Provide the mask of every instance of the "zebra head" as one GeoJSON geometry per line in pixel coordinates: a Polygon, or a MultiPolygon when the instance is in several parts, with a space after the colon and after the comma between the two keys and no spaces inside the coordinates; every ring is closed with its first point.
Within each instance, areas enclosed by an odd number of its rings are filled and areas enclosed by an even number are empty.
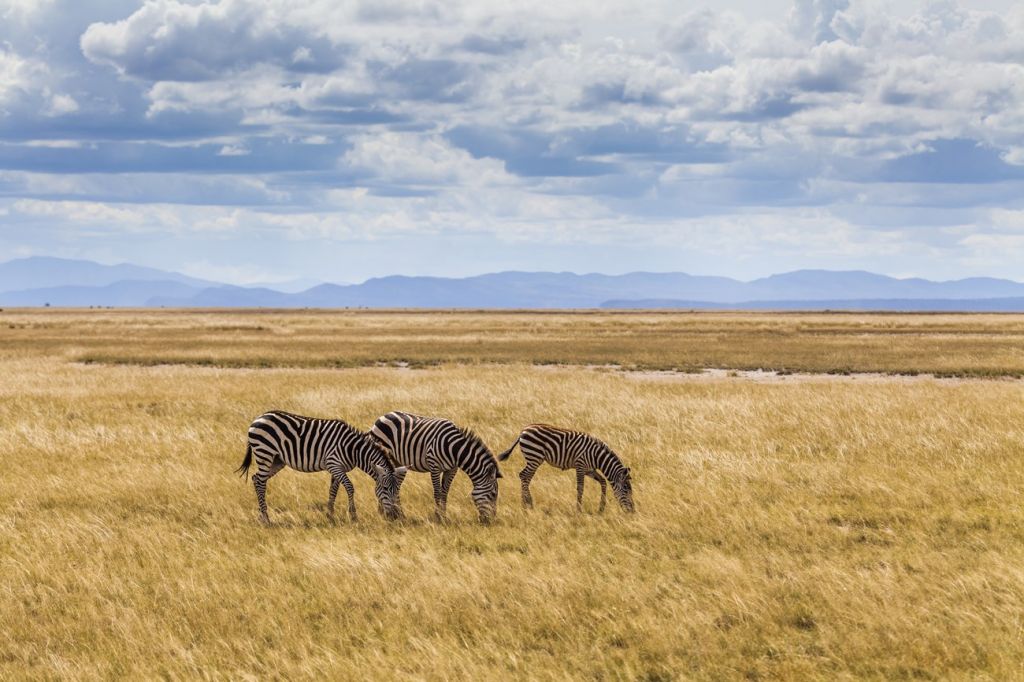
{"type": "Polygon", "coordinates": [[[635,512],[632,493],[630,468],[623,468],[618,474],[610,478],[610,481],[613,491],[615,497],[623,509],[628,512],[635,512]]]}
{"type": "Polygon", "coordinates": [[[407,467],[400,467],[390,470],[380,465],[374,465],[375,493],[379,503],[379,507],[383,515],[389,520],[395,520],[404,517],[400,501],[400,486],[407,472],[407,467]]]}
{"type": "Polygon", "coordinates": [[[488,523],[494,519],[496,514],[498,491],[497,479],[502,477],[494,455],[482,440],[471,429],[458,427],[457,449],[460,453],[460,465],[474,483],[471,496],[478,511],[481,522],[488,523]]]}
{"type": "Polygon", "coordinates": [[[489,462],[490,466],[484,466],[481,474],[475,478],[472,493],[472,498],[477,508],[481,522],[488,523],[496,517],[498,490],[498,479],[503,477],[492,457],[489,462]]]}

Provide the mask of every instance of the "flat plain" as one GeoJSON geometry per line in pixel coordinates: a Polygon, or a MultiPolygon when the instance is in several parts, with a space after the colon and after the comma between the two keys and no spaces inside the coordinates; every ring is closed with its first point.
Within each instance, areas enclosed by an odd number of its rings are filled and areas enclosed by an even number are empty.
{"type": "Polygon", "coordinates": [[[636,679],[1020,679],[1024,669],[1024,316],[617,312],[201,311],[7,310],[0,312],[0,435],[5,449],[0,490],[0,678],[33,678],[636,679]],[[452,487],[448,524],[431,522],[429,477],[411,474],[402,491],[407,521],[390,524],[376,515],[370,478],[354,474],[360,521],[328,520],[315,505],[326,500],[328,476],[282,472],[268,486],[273,526],[259,526],[252,486],[235,476],[250,419],[269,408],[342,418],[363,429],[391,408],[447,417],[475,429],[496,454],[530,421],[584,428],[608,442],[633,469],[637,515],[627,516],[613,504],[597,515],[597,487],[588,481],[584,514],[574,512],[574,475],[543,467],[533,481],[536,510],[523,512],[519,499],[520,453],[504,463],[496,524],[477,524],[464,475],[452,487]]]}

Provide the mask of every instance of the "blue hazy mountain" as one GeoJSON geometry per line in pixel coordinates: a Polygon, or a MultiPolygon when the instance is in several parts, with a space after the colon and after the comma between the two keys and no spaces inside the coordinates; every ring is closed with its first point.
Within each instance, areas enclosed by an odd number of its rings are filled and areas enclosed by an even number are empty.
{"type": "Polygon", "coordinates": [[[42,288],[72,286],[101,287],[123,281],[168,281],[181,283],[200,288],[214,286],[214,282],[190,277],[182,274],[128,264],[104,265],[89,261],[47,257],[31,257],[0,263],[0,292],[19,291],[42,288]]]}
{"type": "Polygon", "coordinates": [[[912,309],[916,300],[929,301],[934,308],[943,300],[962,301],[949,309],[970,308],[974,301],[1015,297],[1024,298],[1024,284],[1006,280],[979,278],[937,283],[921,279],[897,279],[865,272],[840,272],[804,270],[745,282],[722,277],[696,276],[679,273],[632,273],[615,276],[596,274],[505,272],[458,279],[450,278],[394,276],[370,279],[361,284],[347,285],[323,284],[295,294],[230,287],[209,288],[190,298],[160,300],[152,303],[169,306],[365,307],[480,308],[596,308],[613,301],[615,307],[645,307],[653,302],[670,302],[669,307],[733,307],[755,301],[771,302],[776,307],[802,307],[796,303],[813,301],[816,308],[835,301],[869,302],[892,300],[897,309],[912,309]]]}
{"type": "Polygon", "coordinates": [[[958,310],[1019,310],[1024,296],[1024,284],[1004,279],[976,278],[939,282],[917,278],[899,279],[862,271],[800,270],[745,282],[724,277],[638,272],[616,275],[539,272],[501,272],[463,278],[396,276],[374,278],[359,284],[322,284],[300,291],[282,291],[269,287],[242,287],[195,279],[181,274],[126,264],[109,266],[83,261],[48,258],[28,258],[0,264],[0,305],[88,306],[93,305],[191,307],[338,307],[521,308],[673,307],[688,308],[842,308],[958,310]]]}
{"type": "Polygon", "coordinates": [[[718,277],[699,277],[678,273],[636,273],[614,276],[596,274],[504,272],[459,279],[450,278],[394,276],[375,278],[353,285],[322,284],[297,294],[283,294],[266,290],[256,296],[249,290],[233,287],[207,289],[188,299],[152,301],[157,305],[220,307],[259,305],[271,307],[375,307],[478,308],[593,308],[612,297],[646,297],[656,292],[679,291],[701,293],[711,290],[728,292],[732,296],[741,296],[742,282],[718,277]]]}
{"type": "MultiPolygon", "coordinates": [[[[754,280],[748,283],[745,299],[752,300],[863,299],[898,299],[945,298],[958,299],[991,298],[1021,296],[1024,291],[1024,285],[1013,281],[990,278],[972,278],[953,281],[936,282],[918,278],[899,279],[862,271],[801,270],[754,280]]],[[[705,300],[719,301],[724,299],[713,297],[705,300]]]]}
{"type": "Polygon", "coordinates": [[[0,303],[9,306],[39,307],[48,305],[58,307],[115,306],[122,307],[144,307],[155,297],[189,298],[198,294],[205,289],[176,281],[160,280],[149,281],[125,280],[102,286],[81,286],[67,285],[6,292],[0,293],[0,303]]]}
{"type": "Polygon", "coordinates": [[[256,287],[252,288],[227,285],[219,285],[201,290],[190,296],[182,297],[171,294],[153,296],[144,304],[148,306],[161,307],[263,307],[274,308],[307,307],[300,299],[303,294],[290,294],[266,288],[256,287]]]}
{"type": "MultiPolygon", "coordinates": [[[[83,307],[94,306],[145,307],[159,304],[164,300],[182,301],[196,297],[208,290],[231,289],[236,302],[226,304],[230,306],[252,305],[259,306],[274,305],[273,298],[279,291],[268,288],[253,288],[233,287],[214,281],[195,278],[175,272],[127,264],[105,265],[89,261],[46,257],[32,257],[0,263],[0,305],[17,306],[54,306],[83,307]]],[[[307,289],[316,280],[305,280],[307,286],[300,286],[300,280],[281,282],[283,290],[301,291],[307,289]]]]}

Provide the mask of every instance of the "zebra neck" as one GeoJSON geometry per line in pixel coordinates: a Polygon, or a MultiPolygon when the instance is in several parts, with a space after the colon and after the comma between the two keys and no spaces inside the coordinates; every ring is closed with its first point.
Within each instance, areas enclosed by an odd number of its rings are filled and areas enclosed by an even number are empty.
{"type": "Polygon", "coordinates": [[[470,462],[466,461],[458,463],[458,468],[462,470],[471,480],[475,488],[476,487],[490,482],[487,470],[483,465],[474,468],[470,468],[470,462]]]}
{"type": "Polygon", "coordinates": [[[608,449],[601,454],[599,468],[605,477],[610,479],[619,475],[625,468],[625,466],[615,453],[608,449]]]}
{"type": "Polygon", "coordinates": [[[377,452],[373,446],[364,442],[360,442],[356,447],[356,454],[354,460],[354,465],[362,470],[372,477],[376,478],[375,466],[381,466],[386,469],[390,469],[389,464],[385,458],[377,452]]]}
{"type": "Polygon", "coordinates": [[[359,445],[357,448],[353,464],[370,476],[376,478],[373,469],[373,463],[365,446],[359,445]]]}

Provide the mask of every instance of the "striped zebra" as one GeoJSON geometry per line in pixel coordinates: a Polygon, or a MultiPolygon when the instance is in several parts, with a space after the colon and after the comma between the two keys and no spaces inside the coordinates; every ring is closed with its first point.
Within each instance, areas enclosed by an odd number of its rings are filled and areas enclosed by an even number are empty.
{"type": "Polygon", "coordinates": [[[354,488],[346,473],[355,468],[359,468],[373,478],[380,511],[388,520],[401,516],[399,490],[407,468],[394,468],[379,445],[370,437],[341,420],[312,418],[275,410],[264,414],[254,420],[248,429],[248,444],[244,460],[236,472],[245,477],[255,456],[258,471],[252,476],[262,522],[269,523],[266,499],[267,481],[286,466],[302,472],[328,471],[332,475],[326,512],[333,518],[335,498],[340,484],[348,494],[348,512],[352,521],[357,519],[354,497],[354,488]]]}
{"type": "Polygon", "coordinates": [[[370,432],[388,450],[393,462],[416,472],[430,472],[435,504],[435,516],[440,519],[445,517],[448,492],[458,469],[462,469],[470,478],[473,484],[472,497],[482,522],[487,523],[496,515],[498,488],[497,480],[501,475],[493,455],[484,443],[472,431],[457,426],[447,419],[424,417],[396,411],[378,417],[370,432]]]}
{"type": "Polygon", "coordinates": [[[499,461],[506,461],[518,444],[527,463],[519,475],[522,485],[522,499],[524,507],[532,509],[533,503],[529,488],[532,478],[542,463],[547,462],[562,470],[575,468],[577,487],[577,509],[581,511],[585,476],[590,476],[601,485],[601,496],[599,512],[604,512],[606,496],[606,477],[611,483],[614,495],[622,508],[629,513],[634,511],[630,472],[611,448],[598,439],[585,433],[543,424],[536,424],[525,427],[510,448],[498,456],[499,461]]]}

